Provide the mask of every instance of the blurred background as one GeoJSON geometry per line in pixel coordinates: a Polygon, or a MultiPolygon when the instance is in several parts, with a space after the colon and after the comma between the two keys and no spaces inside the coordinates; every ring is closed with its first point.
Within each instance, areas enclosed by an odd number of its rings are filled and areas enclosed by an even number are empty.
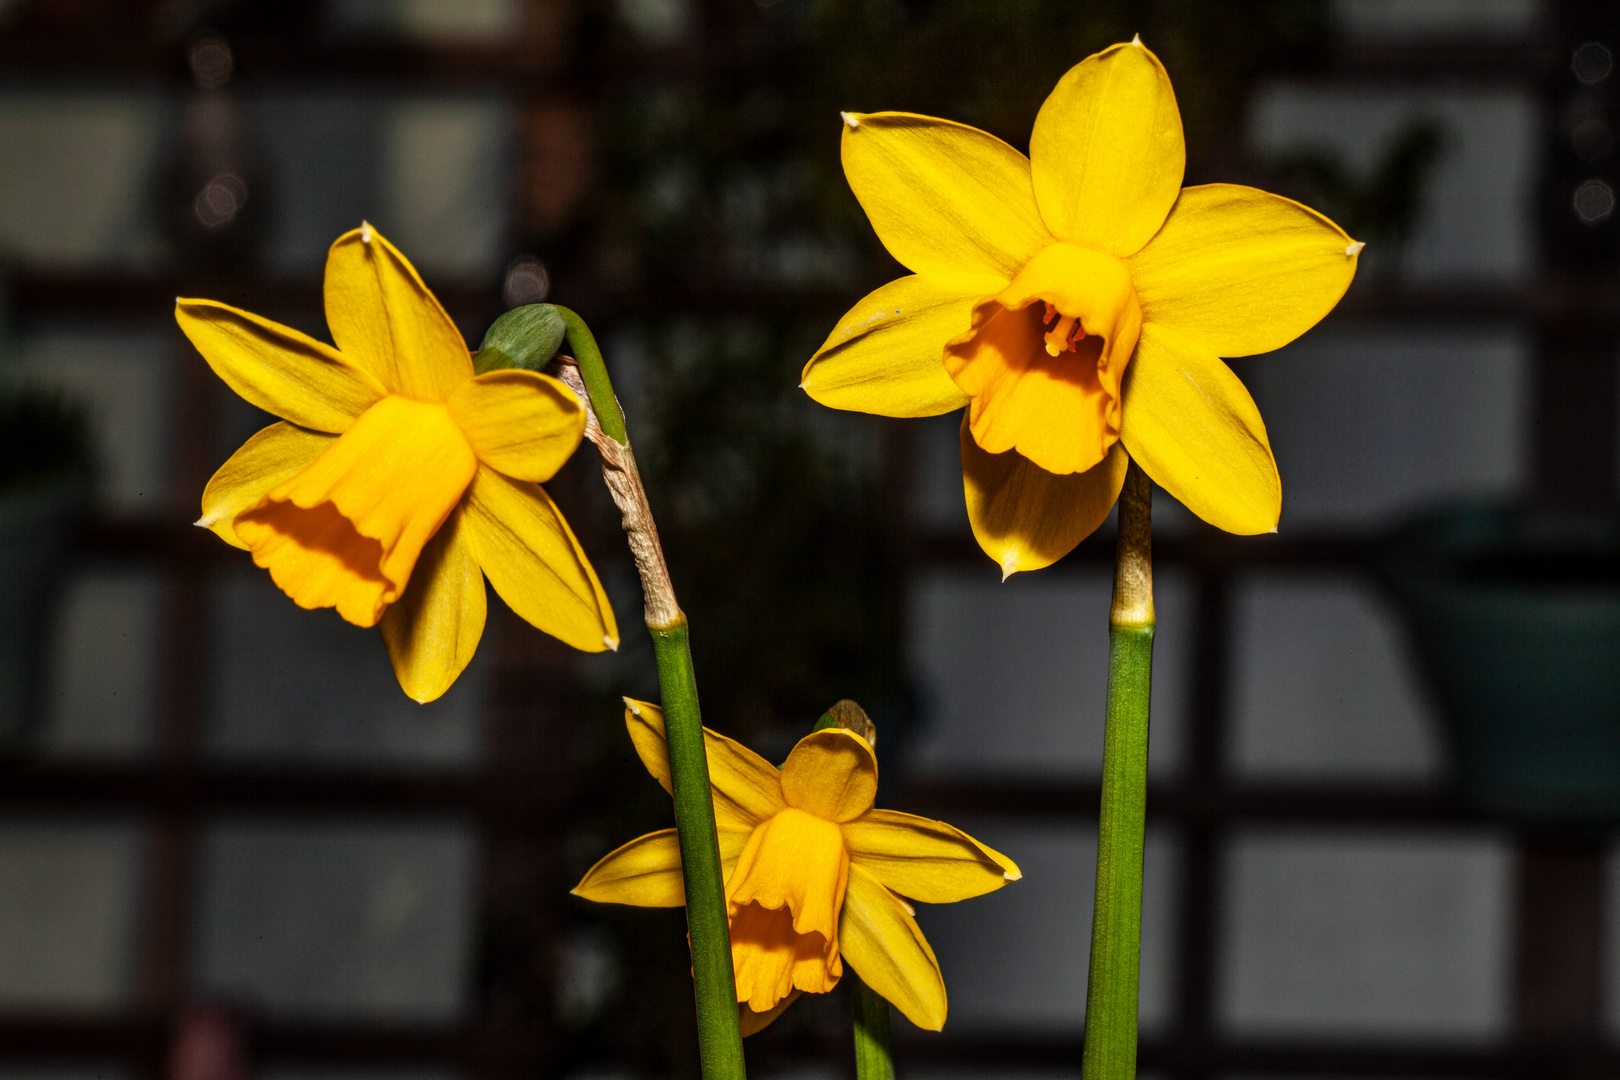
{"type": "MultiPolygon", "coordinates": [[[[1025,880],[987,898],[921,913],[952,993],[945,1034],[897,1033],[902,1073],[917,1080],[1079,1076],[1112,552],[1107,528],[1056,567],[1003,584],[966,529],[953,416],[902,423],[820,409],[796,388],[803,363],[854,299],[901,272],[876,242],[838,167],[839,110],[905,109],[962,119],[1025,149],[1036,109],[1061,72],[1093,51],[1139,32],[1173,77],[1189,140],[1188,182],[1251,182],[1310,202],[1369,244],[1351,294],[1321,326],[1280,353],[1234,362],[1265,415],[1286,491],[1278,536],[1222,538],[1161,494],[1155,504],[1159,595],[1142,986],[1145,1077],[1620,1077],[1620,869],[1609,826],[1620,806],[1614,546],[1620,231],[1614,211],[1617,4],[1540,0],[0,0],[1,559],[5,589],[0,848],[0,1080],[443,1080],[697,1076],[681,913],[589,906],[566,892],[597,856],[672,817],[630,750],[616,696],[657,697],[634,574],[588,446],[550,486],[609,586],[626,641],[619,654],[577,656],[493,603],[483,649],[451,694],[422,708],[398,691],[378,635],[293,607],[242,554],[189,525],[210,472],[267,417],[229,395],[175,328],[174,295],[220,298],[325,337],[319,279],[328,243],[366,218],[411,256],[475,346],[501,311],[547,297],[580,310],[603,339],[691,624],[707,723],[778,759],[834,699],[858,699],[879,723],[886,804],[951,820],[1019,860],[1025,880]],[[1555,540],[1480,554],[1489,513],[1396,531],[1447,506],[1530,506],[1555,540]],[[1537,605],[1532,636],[1469,650],[1471,588],[1537,605]],[[1549,699],[1523,657],[1571,632],[1549,699]]],[[[815,1079],[852,1073],[846,998],[802,1001],[748,1046],[755,1075],[815,1079]]]]}

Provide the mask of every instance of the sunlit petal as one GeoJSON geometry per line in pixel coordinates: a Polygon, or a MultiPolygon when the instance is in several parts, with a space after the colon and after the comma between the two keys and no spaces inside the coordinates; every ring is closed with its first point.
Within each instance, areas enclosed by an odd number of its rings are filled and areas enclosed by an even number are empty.
{"type": "Polygon", "coordinates": [[[1129,261],[1145,319],[1201,343],[1217,356],[1234,357],[1266,352],[1282,347],[1316,324],[1339,302],[1354,276],[1361,247],[1327,218],[1289,199],[1252,188],[1227,183],[1185,188],[1161,231],[1129,261]]]}
{"type": "Polygon", "coordinates": [[[352,362],[366,369],[390,392],[424,401],[443,402],[455,388],[473,375],[470,354],[463,336],[407,258],[370,226],[366,225],[342,235],[330,248],[325,272],[324,292],[327,321],[336,344],[352,362]]]}
{"type": "MultiPolygon", "coordinates": [[[[778,770],[762,757],[733,740],[705,728],[705,744],[718,826],[722,828],[751,829],[786,808],[778,770]]],[[[667,792],[671,787],[663,714],[660,706],[626,698],[625,720],[635,749],[648,771],[667,792]]]]}
{"type": "Polygon", "coordinates": [[[283,419],[314,431],[338,434],[385,394],[383,384],[353,358],[296,330],[224,304],[208,300],[180,298],[175,312],[178,324],[215,373],[243,399],[283,419]]]}
{"type": "Polygon", "coordinates": [[[1263,421],[1250,395],[1236,375],[1204,345],[1151,323],[1144,326],[1137,354],[1127,373],[1122,444],[1152,479],[1194,513],[1216,527],[1239,535],[1274,531],[1281,511],[1281,485],[1263,421]]]}
{"type": "Polygon", "coordinates": [[[1055,235],[1122,258],[1142,248],[1164,222],[1180,190],[1186,163],[1181,119],[1170,80],[1156,56],[1138,42],[1112,46],[1078,64],[1062,77],[1039,111],[1031,136],[1032,184],[1043,220],[1055,235]]]}
{"type": "Polygon", "coordinates": [[[934,286],[915,274],[889,283],[860,300],[842,319],[803,370],[801,386],[813,400],[829,407],[896,417],[920,417],[938,415],[963,406],[968,398],[946,372],[941,360],[944,343],[968,330],[977,294],[967,295],[934,286]]]}
{"type": "Polygon", "coordinates": [[[846,113],[841,152],[846,178],[883,244],[897,260],[938,288],[982,295],[999,290],[1051,238],[1034,203],[1028,159],[999,139],[967,125],[911,113],[885,112],[870,114],[846,113]]]}
{"type": "Polygon", "coordinates": [[[865,869],[895,893],[926,903],[951,903],[988,893],[1023,875],[1013,861],[946,823],[890,810],[874,809],[841,827],[852,863],[865,869]]]}

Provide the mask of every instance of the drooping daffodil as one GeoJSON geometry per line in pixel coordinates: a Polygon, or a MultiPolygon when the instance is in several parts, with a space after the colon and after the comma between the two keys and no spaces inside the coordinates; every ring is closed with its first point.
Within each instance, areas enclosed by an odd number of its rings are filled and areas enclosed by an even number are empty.
{"type": "Polygon", "coordinates": [[[215,474],[203,491],[201,525],[245,550],[285,593],[304,609],[331,607],[356,627],[379,625],[402,689],[418,701],[432,701],[448,690],[475,653],[486,619],[485,575],[512,610],[540,629],[585,652],[618,647],[618,630],[604,589],[566,521],[539,483],[550,478],[577,448],[585,429],[585,409],[567,385],[545,374],[509,369],[475,375],[466,340],[408,260],[368,224],[334,242],[326,264],[323,300],[335,348],[292,328],[215,301],[180,298],[175,312],[180,326],[217,375],[245,400],[281,418],[249,439],[215,474]]]}
{"type": "Polygon", "coordinates": [[[1275,530],[1282,490],[1264,425],[1249,392],[1221,358],[1263,353],[1283,346],[1318,322],[1347,291],[1362,247],[1327,218],[1289,199],[1235,184],[1182,187],[1185,158],[1182,124],[1170,81],[1158,58],[1137,40],[1092,55],[1064,75],[1038,112],[1027,156],[985,132],[946,120],[905,113],[844,114],[842,158],[847,180],[881,241],[913,273],[873,291],[846,314],[804,369],[802,385],[812,398],[831,407],[902,417],[936,416],[966,406],[959,440],[967,508],[975,537],[1006,575],[1054,563],[1102,523],[1122,488],[1128,452],[1155,482],[1212,525],[1242,535],[1275,530]]]}
{"type": "MultiPolygon", "coordinates": [[[[870,742],[854,731],[830,726],[800,739],[780,770],[753,751],[706,728],[704,733],[726,892],[737,992],[745,1035],[766,1026],[802,992],[825,993],[838,985],[845,963],[920,1028],[939,1031],[946,1019],[947,997],[939,966],[907,900],[941,904],[984,895],[1022,876],[1012,860],[945,823],[872,806],[879,774],[870,742]]],[[[682,906],[685,898],[676,830],[667,829],[634,839],[601,859],[572,891],[588,900],[652,907],[682,906]]],[[[627,699],[626,723],[641,761],[667,792],[672,787],[661,710],[655,705],[627,699]]]]}

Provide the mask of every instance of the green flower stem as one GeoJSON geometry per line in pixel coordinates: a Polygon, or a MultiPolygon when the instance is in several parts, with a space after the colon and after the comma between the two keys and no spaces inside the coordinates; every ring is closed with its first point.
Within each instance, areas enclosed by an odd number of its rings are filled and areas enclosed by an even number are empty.
{"type": "Polygon", "coordinates": [[[581,372],[591,405],[603,433],[622,446],[629,445],[623,417],[603,360],[601,352],[592,332],[582,318],[571,309],[556,304],[556,309],[567,325],[567,340],[581,372]]]}
{"type": "Polygon", "coordinates": [[[1132,460],[1120,499],[1113,602],[1110,617],[1110,647],[1104,756],[1095,899],[1090,958],[1083,1068],[1083,1080],[1133,1080],[1136,1066],[1143,864],[1152,649],[1155,621],[1152,597],[1150,526],[1151,483],[1132,460]]]}
{"type": "Polygon", "coordinates": [[[698,698],[685,618],[676,625],[650,629],[655,648],[671,774],[671,782],[684,882],[696,996],[702,1076],[707,1080],[743,1080],[745,1073],[722,872],[698,698]]]}
{"type": "Polygon", "coordinates": [[[574,311],[558,308],[567,324],[567,337],[575,356],[573,365],[561,364],[557,374],[591,404],[586,433],[597,446],[607,487],[621,513],[627,539],[642,582],[645,604],[644,619],[653,640],[659,679],[685,893],[697,1013],[700,1061],[704,1080],[746,1080],[723,879],[695,675],[690,652],[687,621],[676,600],[654,522],[613,389],[593,335],[574,311]]]}
{"type": "Polygon", "coordinates": [[[845,979],[850,983],[854,1018],[854,1041],[856,1065],[856,1080],[896,1080],[890,1047],[890,1003],[869,987],[846,965],[845,979]]]}

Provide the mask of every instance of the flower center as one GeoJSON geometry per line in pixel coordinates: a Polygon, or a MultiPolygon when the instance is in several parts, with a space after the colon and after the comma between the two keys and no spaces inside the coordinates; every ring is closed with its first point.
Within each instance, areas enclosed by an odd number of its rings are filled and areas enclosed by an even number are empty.
{"type": "Polygon", "coordinates": [[[304,608],[335,607],[343,618],[359,626],[372,626],[404,591],[422,549],[454,509],[476,472],[477,458],[444,406],[388,395],[370,407],[315,461],[234,520],[234,527],[260,567],[268,569],[277,585],[304,608]]]}
{"type": "Polygon", "coordinates": [[[1061,314],[1050,301],[1044,301],[1045,312],[1042,323],[1053,328],[1044,335],[1046,353],[1055,358],[1064,352],[1073,352],[1077,343],[1087,336],[1077,316],[1061,314]]]}
{"type": "Polygon", "coordinates": [[[1040,251],[1001,292],[975,305],[970,331],[946,344],[943,359],[947,372],[970,399],[968,426],[976,443],[991,454],[1015,450],[1041,468],[1056,474],[1083,472],[1100,463],[1120,434],[1122,415],[1122,380],[1141,328],[1142,313],[1127,267],[1115,257],[1075,244],[1057,242],[1040,251]]]}

